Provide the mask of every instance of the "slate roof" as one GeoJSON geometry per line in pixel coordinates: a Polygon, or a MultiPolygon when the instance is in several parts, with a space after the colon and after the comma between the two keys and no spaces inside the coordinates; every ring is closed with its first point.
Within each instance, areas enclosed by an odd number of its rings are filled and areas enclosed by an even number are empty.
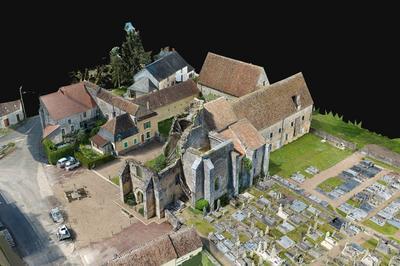
{"type": "Polygon", "coordinates": [[[203,246],[202,243],[194,228],[185,228],[171,234],[162,236],[151,241],[107,263],[112,266],[123,265],[147,266],[150,265],[161,265],[175,259],[187,254],[203,246]]]}
{"type": "Polygon", "coordinates": [[[141,92],[145,93],[149,93],[150,92],[158,89],[149,78],[146,77],[142,78],[141,78],[138,80],[127,89],[141,92]]]}
{"type": "Polygon", "coordinates": [[[206,116],[205,114],[207,124],[212,128],[210,129],[215,129],[216,131],[220,131],[226,129],[230,125],[236,122],[238,119],[231,105],[223,96],[219,98],[214,100],[210,102],[204,103],[204,107],[206,111],[206,116]]]}
{"type": "Polygon", "coordinates": [[[180,83],[174,85],[151,93],[134,99],[131,101],[135,104],[147,107],[147,101],[149,104],[149,109],[155,110],[159,108],[173,103],[192,96],[199,96],[199,91],[196,84],[193,80],[189,79],[187,81],[180,83]]]}
{"type": "Polygon", "coordinates": [[[264,129],[297,112],[298,111],[293,101],[292,96],[299,95],[301,107],[300,110],[313,105],[313,101],[303,76],[302,73],[298,73],[281,81],[280,81],[267,86],[262,86],[260,89],[242,97],[232,102],[232,107],[236,115],[239,119],[243,118],[247,118],[254,127],[258,130],[264,129]]]}
{"type": "Polygon", "coordinates": [[[114,141],[118,141],[120,139],[124,139],[130,136],[134,135],[138,133],[138,130],[135,124],[128,113],[124,113],[124,114],[114,117],[116,118],[111,119],[104,124],[101,128],[111,133],[114,137],[114,141]]]}
{"type": "Polygon", "coordinates": [[[246,119],[242,119],[228,127],[228,128],[219,133],[225,139],[232,139],[234,144],[234,148],[243,155],[247,149],[256,150],[265,144],[265,140],[264,139],[253,125],[246,119]]]}
{"type": "Polygon", "coordinates": [[[86,82],[79,82],[81,83],[74,84],[67,86],[62,87],[56,92],[41,96],[40,98],[42,102],[45,106],[49,114],[52,119],[57,120],[65,118],[78,113],[85,112],[97,106],[96,103],[86,89],[86,86],[90,86],[90,83],[86,82]]]}
{"type": "Polygon", "coordinates": [[[48,125],[44,128],[42,137],[43,139],[50,135],[52,133],[60,127],[59,125],[48,125]]]}
{"type": "Polygon", "coordinates": [[[150,72],[153,76],[153,77],[159,81],[161,81],[175,73],[177,71],[185,67],[186,65],[188,68],[188,72],[192,71],[195,69],[187,63],[179,54],[178,52],[174,51],[173,51],[159,59],[145,66],[145,69],[150,72]]]}
{"type": "Polygon", "coordinates": [[[7,115],[21,109],[21,104],[20,100],[16,100],[14,101],[7,102],[1,103],[0,104],[0,117],[3,116],[7,115]]]}
{"type": "Polygon", "coordinates": [[[261,74],[265,72],[263,67],[258,66],[222,56],[209,52],[206,57],[199,75],[198,83],[222,92],[236,97],[240,97],[256,90],[257,85],[261,74]]]}

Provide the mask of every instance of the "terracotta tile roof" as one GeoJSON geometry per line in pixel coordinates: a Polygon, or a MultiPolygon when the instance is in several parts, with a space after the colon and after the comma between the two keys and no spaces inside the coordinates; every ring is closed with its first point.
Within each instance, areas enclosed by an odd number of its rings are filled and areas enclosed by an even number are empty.
{"type": "Polygon", "coordinates": [[[43,133],[42,137],[43,139],[50,135],[52,133],[60,127],[59,125],[48,125],[43,129],[43,133]]]}
{"type": "Polygon", "coordinates": [[[138,133],[138,130],[136,126],[128,113],[125,113],[107,121],[101,128],[109,132],[114,136],[114,140],[117,141],[120,137],[120,139],[124,139],[130,136],[134,135],[138,133]]]}
{"type": "Polygon", "coordinates": [[[16,111],[20,109],[21,109],[21,104],[20,100],[17,100],[8,102],[0,103],[0,117],[3,116],[7,115],[16,111]]]}
{"type": "Polygon", "coordinates": [[[90,139],[90,140],[97,145],[97,146],[102,147],[109,142],[108,140],[104,139],[101,135],[97,134],[90,139]]]}
{"type": "Polygon", "coordinates": [[[81,83],[74,84],[67,86],[61,87],[58,91],[39,97],[45,106],[51,118],[58,120],[79,113],[84,112],[96,107],[96,103],[85,88],[85,82],[79,82],[81,83]]]}
{"type": "Polygon", "coordinates": [[[237,122],[228,127],[228,128],[219,134],[225,139],[232,139],[234,143],[234,147],[239,153],[244,154],[247,149],[255,150],[259,148],[265,144],[265,140],[253,125],[246,119],[242,119],[237,122]]]}
{"type": "Polygon", "coordinates": [[[161,107],[168,105],[186,98],[192,96],[199,96],[199,90],[196,85],[196,83],[190,79],[186,81],[181,83],[179,83],[174,85],[160,90],[155,91],[146,95],[133,99],[132,102],[139,105],[147,106],[147,101],[149,104],[149,109],[155,110],[161,107]]]}
{"type": "Polygon", "coordinates": [[[209,52],[202,67],[199,77],[199,83],[206,86],[234,96],[239,97],[255,91],[261,74],[264,73],[264,69],[260,66],[254,65],[222,56],[209,52]]]}
{"type": "Polygon", "coordinates": [[[220,98],[204,104],[204,107],[206,111],[206,120],[208,125],[213,129],[219,131],[224,129],[238,120],[233,110],[231,105],[224,97],[220,97],[220,98]]]}
{"type": "Polygon", "coordinates": [[[242,97],[232,102],[232,106],[235,113],[238,118],[247,118],[254,127],[258,130],[260,130],[270,126],[297,112],[298,111],[292,97],[298,95],[300,96],[300,110],[313,105],[313,101],[303,76],[301,72],[294,75],[283,80],[270,85],[261,87],[260,89],[242,97]]]}
{"type": "Polygon", "coordinates": [[[114,95],[110,91],[100,88],[97,93],[97,97],[102,100],[122,110],[123,111],[136,116],[136,114],[139,109],[139,105],[136,104],[119,96],[114,95]]]}
{"type": "Polygon", "coordinates": [[[187,254],[203,246],[199,237],[193,228],[188,229],[181,229],[180,231],[167,235],[162,236],[153,240],[113,260],[108,262],[108,265],[112,265],[117,266],[117,265],[154,266],[163,264],[187,254]]]}

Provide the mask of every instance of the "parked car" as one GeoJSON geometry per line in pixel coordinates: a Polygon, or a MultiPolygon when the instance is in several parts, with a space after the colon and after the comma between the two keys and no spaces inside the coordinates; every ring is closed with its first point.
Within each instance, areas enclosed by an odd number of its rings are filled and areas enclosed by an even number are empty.
{"type": "Polygon", "coordinates": [[[62,223],[64,220],[64,219],[61,212],[58,207],[51,209],[50,214],[51,217],[54,222],[58,223],[62,223]]]}
{"type": "Polygon", "coordinates": [[[67,162],[74,160],[75,160],[75,158],[71,156],[67,156],[67,157],[60,158],[57,162],[57,167],[64,168],[67,162]]]}
{"type": "Polygon", "coordinates": [[[69,171],[79,167],[80,166],[80,162],[74,159],[74,161],[69,161],[65,164],[65,168],[68,172],[69,171]]]}
{"type": "Polygon", "coordinates": [[[70,239],[71,237],[70,231],[69,230],[66,225],[63,225],[59,227],[57,231],[57,236],[60,241],[63,240],[70,239]]]}

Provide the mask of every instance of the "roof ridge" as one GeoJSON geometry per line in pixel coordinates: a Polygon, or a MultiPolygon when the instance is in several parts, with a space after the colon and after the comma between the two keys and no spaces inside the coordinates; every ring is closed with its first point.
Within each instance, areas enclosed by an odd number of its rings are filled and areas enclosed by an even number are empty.
{"type": "Polygon", "coordinates": [[[234,61],[251,66],[263,69],[265,67],[259,66],[261,65],[254,64],[247,62],[237,59],[232,58],[225,56],[217,54],[212,52],[208,52],[208,54],[214,55],[218,57],[220,57],[224,59],[226,59],[230,61],[234,61]]]}

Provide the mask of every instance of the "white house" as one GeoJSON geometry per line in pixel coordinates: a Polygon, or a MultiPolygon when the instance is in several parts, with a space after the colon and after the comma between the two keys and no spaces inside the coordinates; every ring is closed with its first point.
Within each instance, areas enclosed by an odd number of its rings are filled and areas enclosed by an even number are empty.
{"type": "Polygon", "coordinates": [[[87,87],[96,86],[88,82],[81,82],[79,83],[62,87],[56,92],[44,95],[39,98],[40,104],[39,112],[43,133],[42,137],[50,139],[55,143],[61,143],[65,135],[73,133],[82,128],[87,128],[99,117],[100,113],[96,103],[87,90],[87,87]]]}
{"type": "Polygon", "coordinates": [[[17,101],[12,101],[8,102],[0,103],[0,128],[6,128],[12,125],[16,124],[24,119],[24,114],[20,100],[15,100],[17,101]]]}
{"type": "Polygon", "coordinates": [[[175,84],[185,81],[194,76],[194,68],[187,63],[175,50],[167,53],[157,60],[147,65],[134,76],[134,84],[129,87],[128,89],[132,98],[135,98],[149,93],[155,90],[160,90],[175,84]]]}

